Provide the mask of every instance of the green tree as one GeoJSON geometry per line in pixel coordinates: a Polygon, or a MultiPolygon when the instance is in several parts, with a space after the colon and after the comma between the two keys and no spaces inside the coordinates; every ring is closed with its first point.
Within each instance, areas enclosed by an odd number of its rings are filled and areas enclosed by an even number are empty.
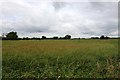
{"type": "Polygon", "coordinates": [[[6,36],[7,39],[12,40],[16,40],[18,37],[17,32],[9,32],[6,36]]]}
{"type": "Polygon", "coordinates": [[[42,39],[46,39],[46,36],[42,36],[42,39]]]}
{"type": "Polygon", "coordinates": [[[99,38],[101,39],[105,39],[105,36],[103,35],[99,38]]]}
{"type": "Polygon", "coordinates": [[[58,36],[54,36],[53,39],[58,39],[58,36]]]}
{"type": "Polygon", "coordinates": [[[66,34],[65,39],[71,39],[71,35],[67,35],[66,34]]]}

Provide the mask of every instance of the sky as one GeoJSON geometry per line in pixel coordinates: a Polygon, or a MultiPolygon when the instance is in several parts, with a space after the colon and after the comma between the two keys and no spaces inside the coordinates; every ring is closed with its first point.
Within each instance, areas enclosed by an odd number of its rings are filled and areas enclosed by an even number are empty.
{"type": "Polygon", "coordinates": [[[89,37],[98,36],[98,37],[102,35],[109,36],[118,36],[118,2],[93,2],[85,0],[87,2],[69,1],[71,2],[65,1],[52,1],[24,0],[4,0],[0,2],[0,12],[1,16],[0,20],[1,34],[4,33],[6,34],[12,31],[13,31],[17,32],[19,37],[38,37],[45,36],[50,37],[57,36],[62,37],[68,34],[69,34],[73,37],[71,38],[82,37],[89,37]]]}

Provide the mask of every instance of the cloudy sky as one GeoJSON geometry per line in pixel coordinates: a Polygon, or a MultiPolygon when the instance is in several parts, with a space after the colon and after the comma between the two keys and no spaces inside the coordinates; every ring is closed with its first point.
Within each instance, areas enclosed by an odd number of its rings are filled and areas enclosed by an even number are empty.
{"type": "Polygon", "coordinates": [[[0,25],[2,33],[7,33],[11,31],[15,31],[18,33],[19,37],[40,37],[44,35],[48,37],[59,36],[66,36],[64,35],[69,34],[73,37],[88,37],[105,35],[110,36],[117,36],[118,34],[118,3],[116,2],[73,2],[67,2],[63,1],[59,2],[52,1],[48,1],[28,0],[2,0],[4,1],[0,2],[0,12],[1,16],[0,21],[1,21],[0,25]]]}

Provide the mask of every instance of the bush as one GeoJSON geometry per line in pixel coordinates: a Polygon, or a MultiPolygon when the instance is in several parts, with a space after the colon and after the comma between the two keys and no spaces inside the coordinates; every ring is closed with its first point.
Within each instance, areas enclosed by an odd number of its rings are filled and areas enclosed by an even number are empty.
{"type": "Polygon", "coordinates": [[[18,37],[17,32],[9,32],[6,36],[7,39],[10,40],[17,40],[18,37]]]}

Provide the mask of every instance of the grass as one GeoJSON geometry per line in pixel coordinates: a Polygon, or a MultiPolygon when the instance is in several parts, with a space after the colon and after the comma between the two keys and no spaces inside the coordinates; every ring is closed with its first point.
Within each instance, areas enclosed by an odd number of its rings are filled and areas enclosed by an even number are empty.
{"type": "Polygon", "coordinates": [[[120,77],[119,73],[120,69],[120,62],[118,59],[118,40],[116,39],[111,39],[107,40],[32,40],[8,41],[3,41],[2,44],[2,51],[3,51],[2,55],[3,61],[2,60],[3,65],[2,72],[2,77],[5,78],[118,78],[120,77]]]}

